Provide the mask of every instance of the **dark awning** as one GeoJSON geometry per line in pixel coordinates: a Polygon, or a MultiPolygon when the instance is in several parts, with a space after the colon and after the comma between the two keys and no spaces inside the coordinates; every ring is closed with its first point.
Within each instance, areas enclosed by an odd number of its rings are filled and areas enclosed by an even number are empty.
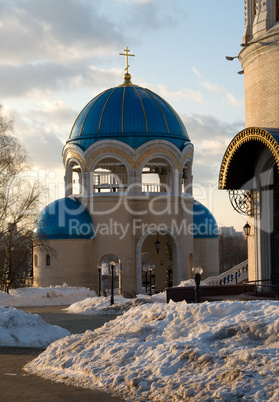
{"type": "Polygon", "coordinates": [[[256,163],[260,154],[265,148],[269,149],[279,170],[279,129],[259,128],[254,127],[250,128],[247,128],[236,135],[227,148],[222,161],[219,177],[219,189],[225,189],[229,190],[245,188],[245,183],[248,183],[254,176],[256,163]]]}

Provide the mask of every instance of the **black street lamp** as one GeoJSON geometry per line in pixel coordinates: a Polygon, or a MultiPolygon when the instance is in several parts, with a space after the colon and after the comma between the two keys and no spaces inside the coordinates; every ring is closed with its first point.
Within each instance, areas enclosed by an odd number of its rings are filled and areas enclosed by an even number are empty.
{"type": "Polygon", "coordinates": [[[153,268],[149,267],[151,268],[148,268],[150,276],[150,296],[152,296],[152,274],[153,268]]]}
{"type": "Polygon", "coordinates": [[[248,222],[244,225],[243,229],[246,236],[247,237],[249,236],[251,231],[251,227],[248,223],[248,222]]]}
{"type": "Polygon", "coordinates": [[[102,272],[102,267],[100,266],[98,266],[98,294],[99,298],[101,296],[102,284],[101,276],[102,272]]]}
{"type": "Polygon", "coordinates": [[[110,305],[114,305],[114,270],[115,262],[111,261],[113,262],[110,262],[111,272],[111,300],[110,305]]]}
{"type": "Polygon", "coordinates": [[[155,243],[155,247],[157,252],[157,254],[159,254],[160,246],[161,248],[161,243],[158,238],[158,231],[157,233],[157,239],[155,243]]]}
{"type": "Polygon", "coordinates": [[[203,268],[197,265],[195,265],[192,269],[192,271],[194,275],[195,283],[196,285],[194,291],[195,289],[195,301],[196,303],[200,303],[200,288],[201,276],[203,272],[203,268]]]}

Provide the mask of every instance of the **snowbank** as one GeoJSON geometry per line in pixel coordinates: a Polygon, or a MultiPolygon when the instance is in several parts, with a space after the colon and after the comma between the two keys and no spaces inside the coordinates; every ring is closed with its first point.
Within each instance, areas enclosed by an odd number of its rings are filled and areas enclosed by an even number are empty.
{"type": "Polygon", "coordinates": [[[87,298],[84,300],[74,303],[64,310],[72,314],[93,315],[109,315],[122,314],[127,311],[131,308],[137,306],[151,303],[160,302],[165,303],[166,295],[165,297],[165,292],[159,294],[151,296],[142,295],[138,295],[137,298],[131,299],[124,298],[123,296],[114,296],[114,305],[110,305],[111,297],[99,297],[87,298]]]}
{"type": "MultiPolygon", "coordinates": [[[[185,281],[183,281],[178,285],[176,286],[180,287],[195,286],[196,286],[195,279],[189,279],[185,281]]],[[[201,281],[200,284],[200,286],[204,286],[208,284],[207,283],[203,281],[201,281]]]]}
{"type": "Polygon", "coordinates": [[[10,294],[0,291],[0,306],[4,306],[7,307],[11,306],[15,307],[32,306],[40,306],[63,305],[69,305],[77,301],[82,300],[88,297],[96,296],[96,293],[88,288],[69,287],[65,284],[62,286],[52,286],[45,288],[35,288],[31,287],[29,288],[11,289],[10,294]]]}
{"type": "Polygon", "coordinates": [[[34,347],[45,348],[51,343],[60,338],[70,335],[70,332],[56,325],[51,325],[47,323],[37,315],[28,314],[14,308],[8,308],[0,307],[0,346],[23,347],[34,347]]]}
{"type": "Polygon", "coordinates": [[[279,303],[275,301],[257,301],[245,302],[224,301],[212,303],[192,304],[170,302],[170,304],[159,303],[137,306],[100,328],[80,335],[74,335],[59,340],[48,347],[46,351],[25,367],[27,371],[47,378],[90,388],[100,388],[131,400],[147,400],[151,399],[159,401],[200,400],[237,400],[248,399],[252,401],[279,401],[279,303]]]}

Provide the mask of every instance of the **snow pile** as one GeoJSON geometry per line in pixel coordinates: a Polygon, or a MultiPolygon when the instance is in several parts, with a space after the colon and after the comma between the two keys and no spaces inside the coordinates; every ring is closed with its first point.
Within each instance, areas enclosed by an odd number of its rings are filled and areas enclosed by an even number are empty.
{"type": "Polygon", "coordinates": [[[0,291],[0,306],[4,306],[7,307],[12,306],[16,307],[31,306],[41,306],[64,305],[68,305],[80,300],[82,300],[88,297],[96,295],[96,293],[88,288],[80,288],[67,286],[67,283],[62,286],[52,286],[44,288],[32,288],[34,287],[27,288],[11,289],[10,294],[0,291]]]}
{"type": "Polygon", "coordinates": [[[184,400],[225,400],[229,401],[247,399],[254,401],[279,401],[279,304],[275,301],[255,301],[245,302],[223,301],[214,303],[192,304],[170,302],[169,304],[157,303],[135,307],[116,319],[107,323],[101,328],[61,339],[51,345],[37,358],[26,366],[26,371],[51,379],[89,388],[99,388],[131,400],[179,401],[184,400]]]}
{"type": "MultiPolygon", "coordinates": [[[[183,281],[178,285],[176,286],[179,287],[195,286],[196,286],[195,279],[187,279],[189,280],[183,281]]],[[[200,282],[200,286],[206,286],[207,284],[206,282],[202,281],[200,282]]]]}
{"type": "Polygon", "coordinates": [[[34,347],[45,348],[51,343],[60,338],[70,335],[70,332],[56,325],[51,325],[47,323],[37,315],[28,314],[14,308],[8,308],[0,307],[0,346],[23,347],[34,347]]]}
{"type": "Polygon", "coordinates": [[[109,297],[99,297],[87,298],[84,300],[75,303],[65,309],[68,312],[73,314],[92,315],[113,315],[122,314],[127,311],[131,308],[136,306],[158,302],[165,303],[166,295],[165,297],[165,292],[159,294],[151,296],[142,295],[138,295],[136,299],[128,299],[121,296],[114,296],[114,304],[110,306],[111,298],[109,297]]]}

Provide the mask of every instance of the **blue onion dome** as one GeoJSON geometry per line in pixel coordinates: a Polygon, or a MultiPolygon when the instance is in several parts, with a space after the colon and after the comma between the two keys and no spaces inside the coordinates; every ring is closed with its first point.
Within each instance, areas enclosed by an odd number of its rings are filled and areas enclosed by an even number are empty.
{"type": "Polygon", "coordinates": [[[36,231],[37,236],[41,238],[52,239],[90,239],[95,237],[93,222],[87,209],[79,200],[70,198],[62,198],[51,203],[42,210],[37,220],[36,231]]]}
{"type": "Polygon", "coordinates": [[[130,80],[130,74],[125,74],[125,80],[122,85],[112,88],[106,90],[95,97],[85,106],[78,116],[73,126],[67,143],[75,144],[85,150],[94,143],[101,140],[117,140],[126,143],[135,149],[147,142],[152,140],[161,139],[169,141],[174,144],[181,150],[190,142],[186,129],[181,119],[172,107],[163,99],[158,95],[148,89],[133,85],[130,80]]]}
{"type": "Polygon", "coordinates": [[[193,206],[193,221],[194,229],[193,238],[219,238],[218,230],[218,226],[214,217],[210,211],[203,205],[197,201],[194,201],[193,206]]]}

